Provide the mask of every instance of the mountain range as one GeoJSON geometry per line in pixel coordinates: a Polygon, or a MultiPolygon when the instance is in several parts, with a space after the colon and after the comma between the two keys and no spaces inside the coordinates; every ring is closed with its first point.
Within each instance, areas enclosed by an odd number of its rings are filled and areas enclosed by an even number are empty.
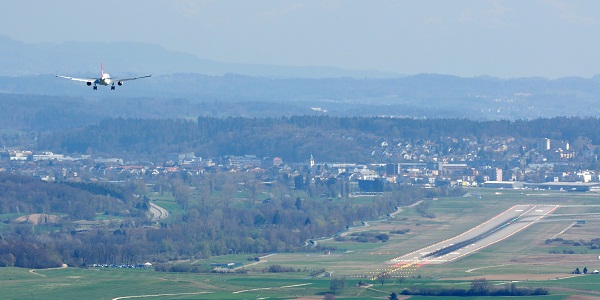
{"type": "MultiPolygon", "coordinates": [[[[268,110],[268,115],[282,115],[314,113],[344,116],[374,116],[442,118],[446,117],[478,119],[528,119],[542,117],[567,116],[594,117],[600,113],[600,76],[589,78],[572,77],[555,79],[527,78],[502,79],[485,76],[466,78],[449,75],[425,74],[403,76],[372,71],[356,71],[322,67],[296,67],[232,64],[205,60],[186,53],[170,51],[155,45],[125,42],[117,43],[96,43],[74,42],[27,44],[0,35],[0,94],[45,95],[61,98],[80,99],[97,103],[110,102],[120,99],[154,99],[150,103],[167,103],[177,98],[192,103],[259,103],[265,108],[265,103],[279,103],[268,110]],[[128,82],[114,91],[101,86],[97,92],[82,83],[53,77],[57,74],[80,77],[94,77],[99,75],[100,61],[105,63],[105,71],[114,76],[134,76],[153,74],[152,78],[128,82]],[[282,105],[288,108],[285,112],[274,109],[282,105]]],[[[218,104],[220,115],[237,115],[238,109],[222,109],[224,105],[218,104]]],[[[243,104],[244,111],[252,110],[249,104],[243,104]]],[[[253,112],[251,116],[260,116],[260,112],[253,112]]],[[[194,114],[204,114],[199,110],[194,114]]]]}
{"type": "Polygon", "coordinates": [[[116,75],[151,73],[152,74],[197,73],[209,75],[222,75],[230,73],[250,76],[319,78],[330,77],[372,77],[377,78],[399,76],[397,74],[368,70],[347,70],[330,67],[304,67],[227,63],[204,59],[183,52],[171,51],[157,45],[132,42],[117,42],[107,43],[77,42],[73,41],[57,43],[26,43],[15,40],[5,35],[0,35],[0,75],[7,76],[16,76],[46,74],[51,73],[68,73],[76,75],[96,76],[99,72],[101,61],[105,64],[107,72],[123,72],[116,75]]]}

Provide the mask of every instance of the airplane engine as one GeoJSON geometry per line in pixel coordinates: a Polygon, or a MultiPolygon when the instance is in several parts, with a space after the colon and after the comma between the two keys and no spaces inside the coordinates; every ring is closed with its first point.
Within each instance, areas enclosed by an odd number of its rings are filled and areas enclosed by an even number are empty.
{"type": "Polygon", "coordinates": [[[86,82],[87,86],[91,86],[92,84],[92,82],[88,82],[90,81],[86,82]]]}
{"type": "Polygon", "coordinates": [[[124,85],[123,84],[123,81],[119,81],[116,83],[120,86],[124,85]]]}

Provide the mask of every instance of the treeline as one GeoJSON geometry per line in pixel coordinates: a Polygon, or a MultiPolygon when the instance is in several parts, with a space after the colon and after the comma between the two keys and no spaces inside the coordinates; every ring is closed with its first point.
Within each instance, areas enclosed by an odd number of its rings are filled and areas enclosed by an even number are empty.
{"type": "Polygon", "coordinates": [[[491,296],[495,297],[512,296],[516,297],[535,296],[548,295],[548,290],[544,288],[519,288],[513,283],[507,283],[501,287],[495,287],[485,279],[476,279],[472,281],[469,289],[453,288],[414,287],[408,288],[400,292],[401,295],[417,295],[424,296],[447,297],[474,297],[491,296]]]}
{"type": "Polygon", "coordinates": [[[14,266],[28,268],[45,268],[60,267],[62,264],[62,258],[55,248],[53,243],[45,244],[32,242],[17,238],[1,239],[0,242],[0,267],[14,266]]]}
{"type": "MultiPolygon", "coordinates": [[[[45,182],[36,178],[5,173],[0,173],[0,214],[16,213],[33,214],[50,213],[59,214],[68,220],[92,220],[96,217],[96,213],[101,213],[119,215],[125,210],[130,209],[133,204],[134,199],[126,196],[120,190],[120,197],[116,198],[108,194],[90,192],[94,185],[88,184],[68,185],[70,184],[45,182]]],[[[114,187],[113,190],[117,193],[118,188],[114,187]]],[[[100,188],[104,190],[108,188],[100,188]]]]}
{"type": "Polygon", "coordinates": [[[108,196],[122,200],[126,203],[130,203],[135,200],[131,191],[122,186],[117,185],[113,184],[103,183],[96,183],[74,182],[65,182],[64,184],[71,186],[80,190],[86,191],[91,193],[95,195],[103,195],[108,196]]]}
{"type": "MultiPolygon", "coordinates": [[[[549,245],[554,243],[558,243],[562,245],[569,246],[577,246],[575,247],[583,246],[587,247],[592,250],[596,249],[600,249],[600,238],[594,238],[589,241],[583,240],[569,240],[561,238],[556,238],[552,239],[546,239],[545,244],[549,245]]],[[[562,251],[569,251],[568,255],[569,254],[573,254],[575,252],[574,251],[570,249],[566,249],[562,251]]],[[[551,253],[553,253],[552,250],[551,253]]]]}
{"type": "MultiPolygon", "coordinates": [[[[146,249],[155,254],[169,254],[172,259],[201,258],[226,254],[231,252],[240,253],[292,252],[306,249],[305,245],[306,241],[315,237],[330,236],[351,226],[357,221],[374,219],[393,211],[397,206],[408,205],[415,202],[423,196],[421,189],[410,186],[405,186],[387,196],[374,198],[368,205],[354,205],[347,199],[338,199],[331,201],[323,199],[306,199],[294,198],[284,195],[256,204],[246,203],[245,205],[235,204],[215,197],[205,196],[188,205],[187,212],[160,230],[150,230],[145,233],[146,249]],[[191,239],[196,243],[188,243],[191,239]]],[[[208,187],[200,186],[199,190],[204,190],[208,187]]]]}
{"type": "Polygon", "coordinates": [[[139,251],[143,246],[140,242],[127,238],[127,229],[135,224],[139,226],[147,225],[146,210],[142,200],[133,196],[126,186],[113,186],[93,184],[73,184],[44,182],[37,178],[0,172],[0,214],[7,214],[0,220],[3,224],[0,234],[0,266],[13,266],[29,268],[38,268],[57,267],[64,263],[71,265],[79,265],[101,261],[133,262],[137,260],[139,251]],[[75,221],[85,220],[92,221],[99,215],[113,215],[122,219],[113,228],[101,226],[90,232],[82,231],[75,225],[75,221]],[[28,221],[14,220],[18,215],[41,214],[41,218],[34,218],[28,221]]]}
{"type": "Polygon", "coordinates": [[[124,155],[131,154],[151,156],[164,156],[168,153],[194,152],[201,157],[210,157],[228,154],[236,155],[255,154],[260,157],[281,157],[286,161],[304,161],[312,154],[322,160],[337,161],[358,161],[369,162],[373,159],[371,153],[373,146],[383,141],[414,140],[428,140],[439,141],[448,137],[467,137],[478,140],[488,137],[543,138],[572,141],[578,138],[588,139],[594,144],[600,144],[600,119],[594,118],[563,117],[529,120],[505,121],[478,121],[463,119],[359,118],[346,118],[323,116],[295,116],[276,118],[254,118],[232,117],[225,118],[199,117],[196,122],[181,120],[149,119],[107,119],[96,125],[44,135],[38,140],[37,148],[66,152],[87,153],[91,152],[124,155]],[[343,149],[343,151],[332,151],[332,149],[343,149]]]}

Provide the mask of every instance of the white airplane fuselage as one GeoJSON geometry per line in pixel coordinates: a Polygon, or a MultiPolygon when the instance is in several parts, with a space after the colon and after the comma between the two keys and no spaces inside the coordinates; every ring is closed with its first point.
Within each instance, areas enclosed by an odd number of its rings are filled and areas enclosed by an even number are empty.
{"type": "Polygon", "coordinates": [[[112,82],[109,74],[107,73],[102,73],[101,78],[96,80],[95,84],[97,84],[105,86],[110,85],[112,82]]]}
{"type": "Polygon", "coordinates": [[[56,77],[68,79],[81,82],[85,82],[89,86],[93,85],[93,89],[96,90],[98,85],[107,86],[111,85],[111,90],[115,90],[115,84],[119,86],[123,85],[125,81],[135,80],[138,79],[151,77],[151,75],[129,78],[111,78],[108,73],[104,73],[103,69],[103,65],[101,63],[101,74],[100,78],[78,78],[66,76],[59,75],[55,75],[56,77]]]}

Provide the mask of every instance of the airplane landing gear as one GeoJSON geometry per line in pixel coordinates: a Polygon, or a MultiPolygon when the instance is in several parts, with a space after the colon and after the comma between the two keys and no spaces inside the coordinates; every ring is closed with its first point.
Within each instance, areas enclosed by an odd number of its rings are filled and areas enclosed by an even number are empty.
{"type": "Polygon", "coordinates": [[[112,85],[111,86],[111,90],[115,90],[115,88],[114,84],[112,85]]]}
{"type": "Polygon", "coordinates": [[[93,90],[97,90],[97,86],[95,84],[93,87],[93,90]]]}

